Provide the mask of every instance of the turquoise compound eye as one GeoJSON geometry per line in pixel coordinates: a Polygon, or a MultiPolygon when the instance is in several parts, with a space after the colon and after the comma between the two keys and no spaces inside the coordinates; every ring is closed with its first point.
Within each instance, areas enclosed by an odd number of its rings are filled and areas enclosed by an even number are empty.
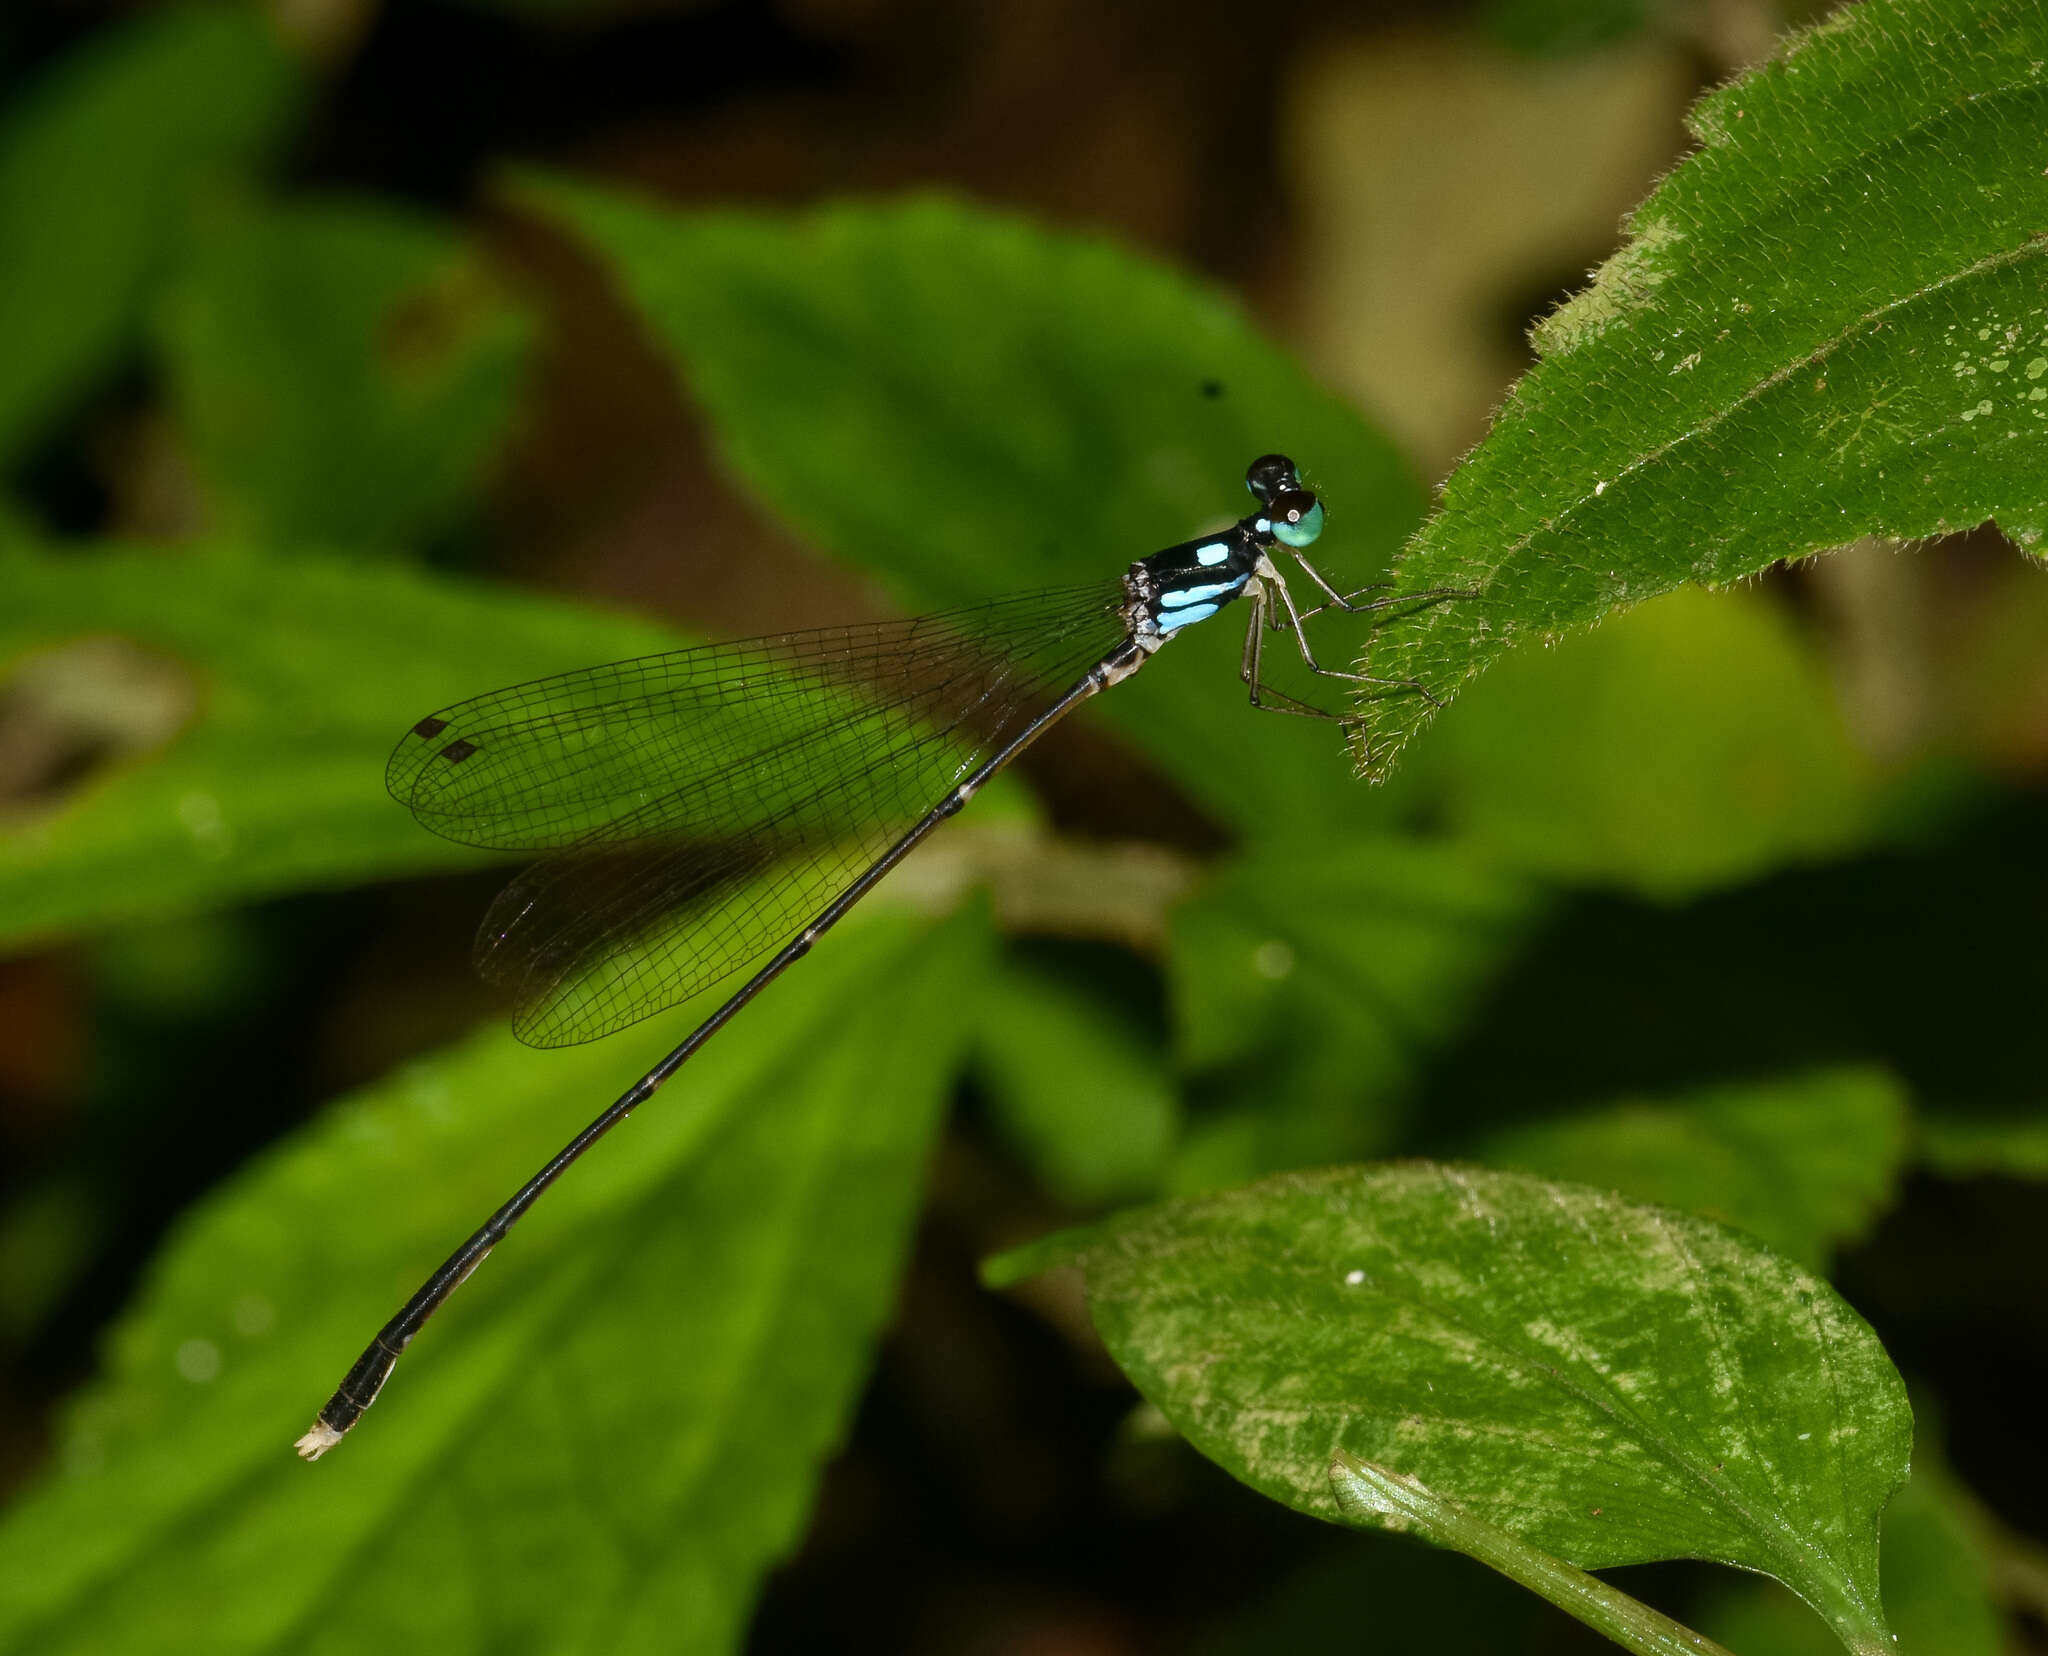
{"type": "Polygon", "coordinates": [[[1269,513],[1274,537],[1287,546],[1298,549],[1307,547],[1317,540],[1324,526],[1324,509],[1314,496],[1305,492],[1290,492],[1276,499],[1269,513]]]}

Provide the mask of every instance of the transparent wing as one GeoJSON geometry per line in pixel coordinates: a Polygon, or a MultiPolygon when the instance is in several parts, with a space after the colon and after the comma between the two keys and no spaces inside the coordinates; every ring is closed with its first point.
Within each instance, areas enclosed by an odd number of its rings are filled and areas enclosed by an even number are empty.
{"type": "Polygon", "coordinates": [[[784,942],[969,772],[1040,714],[1123,635],[1121,584],[1034,594],[946,614],[709,646],[564,674],[467,700],[419,722],[390,759],[386,784],[426,828],[463,843],[553,852],[520,876],[491,907],[477,941],[478,969],[517,998],[516,1033],[533,1045],[588,1041],[676,1004],[784,942]]]}

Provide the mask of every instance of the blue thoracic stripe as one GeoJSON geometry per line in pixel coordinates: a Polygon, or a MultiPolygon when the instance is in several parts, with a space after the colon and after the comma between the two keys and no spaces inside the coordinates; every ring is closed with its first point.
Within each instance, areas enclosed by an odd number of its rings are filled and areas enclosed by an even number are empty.
{"type": "Polygon", "coordinates": [[[1245,577],[1238,577],[1227,581],[1199,586],[1176,589],[1162,594],[1160,601],[1163,606],[1176,608],[1216,598],[1234,592],[1243,586],[1245,577]]]}
{"type": "Polygon", "coordinates": [[[1196,549],[1196,558],[1204,567],[1212,567],[1227,561],[1230,554],[1228,546],[1222,542],[1213,542],[1196,549]]]}
{"type": "Polygon", "coordinates": [[[1213,603],[1199,603],[1167,612],[1158,617],[1157,626],[1161,634],[1169,633],[1185,625],[1208,618],[1218,612],[1220,605],[1213,603]]]}

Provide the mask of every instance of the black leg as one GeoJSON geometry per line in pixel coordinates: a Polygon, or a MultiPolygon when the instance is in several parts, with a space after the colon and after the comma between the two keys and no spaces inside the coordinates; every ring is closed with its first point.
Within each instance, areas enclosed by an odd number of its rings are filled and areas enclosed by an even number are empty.
{"type": "Polygon", "coordinates": [[[1353,718],[1314,707],[1262,683],[1263,634],[1269,624],[1277,629],[1284,624],[1277,611],[1271,611],[1261,588],[1250,595],[1251,610],[1241,662],[1240,676],[1248,686],[1250,705],[1262,711],[1306,717],[1347,726],[1354,722],[1353,718]]]}
{"type": "MultiPolygon", "coordinates": [[[[1304,663],[1318,676],[1342,679],[1350,682],[1407,691],[1420,695],[1433,706],[1440,709],[1443,703],[1418,681],[1413,679],[1391,679],[1327,668],[1318,663],[1307,638],[1302,615],[1297,609],[1286,581],[1276,578],[1271,584],[1277,586],[1280,598],[1304,663]]],[[[1386,606],[1387,600],[1376,605],[1360,606],[1344,605],[1351,612],[1386,606]]],[[[1325,591],[1333,592],[1317,574],[1315,578],[1325,591]]]]}
{"type": "Polygon", "coordinates": [[[1303,621],[1335,608],[1354,614],[1375,613],[1413,602],[1430,603],[1456,598],[1478,598],[1478,590],[1437,588],[1398,593],[1387,583],[1375,583],[1346,594],[1339,593],[1299,550],[1293,550],[1296,561],[1324,595],[1327,601],[1299,614],[1303,621]],[[1366,592],[1387,591],[1390,596],[1362,603],[1356,601],[1366,592]]]}

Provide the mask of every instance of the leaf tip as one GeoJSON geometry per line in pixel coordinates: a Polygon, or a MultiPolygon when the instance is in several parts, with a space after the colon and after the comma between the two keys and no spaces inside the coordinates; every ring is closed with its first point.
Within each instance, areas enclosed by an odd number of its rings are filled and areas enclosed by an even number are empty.
{"type": "Polygon", "coordinates": [[[512,209],[546,221],[556,221],[570,216],[583,199],[583,183],[574,173],[536,163],[515,161],[498,164],[488,173],[487,192],[491,198],[512,209]]]}
{"type": "Polygon", "coordinates": [[[1098,1230],[1092,1226],[1064,1230],[993,1256],[982,1263],[979,1274],[983,1286],[991,1290],[1007,1289],[1056,1267],[1081,1264],[1089,1243],[1094,1240],[1098,1230]]]}

